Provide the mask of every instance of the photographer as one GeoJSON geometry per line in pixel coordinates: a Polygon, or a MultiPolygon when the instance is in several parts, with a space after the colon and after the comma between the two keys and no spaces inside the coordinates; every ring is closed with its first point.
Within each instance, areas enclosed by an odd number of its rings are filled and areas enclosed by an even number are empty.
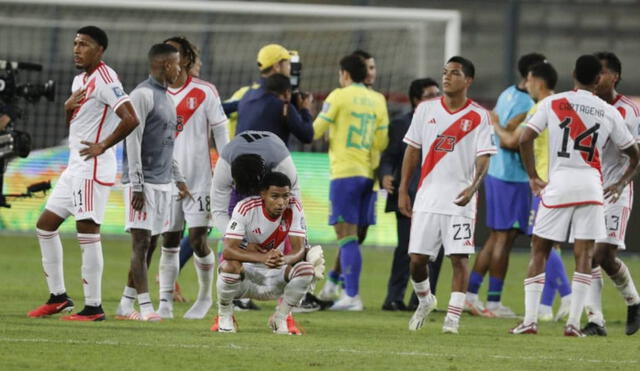
{"type": "Polygon", "coordinates": [[[273,79],[272,83],[290,78],[291,66],[290,60],[292,53],[278,44],[271,44],[262,48],[258,53],[257,60],[261,73],[260,86],[247,92],[240,101],[238,107],[238,121],[236,133],[248,130],[259,130],[272,132],[280,137],[286,144],[291,134],[304,143],[312,143],[313,137],[312,116],[310,110],[312,102],[312,95],[295,94],[297,106],[288,101],[284,101],[274,94],[267,91],[266,86],[268,79],[273,79]],[[274,77],[278,74],[282,77],[274,77]]]}

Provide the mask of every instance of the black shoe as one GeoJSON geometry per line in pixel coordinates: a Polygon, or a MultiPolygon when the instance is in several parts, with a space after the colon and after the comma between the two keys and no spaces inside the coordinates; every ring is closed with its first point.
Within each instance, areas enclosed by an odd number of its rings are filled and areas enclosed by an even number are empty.
{"type": "Polygon", "coordinates": [[[626,335],[632,335],[637,332],[640,328],[640,304],[636,304],[634,305],[628,306],[627,314],[626,331],[626,335]]]}
{"type": "Polygon", "coordinates": [[[99,306],[85,306],[83,310],[75,314],[67,316],[61,317],[61,320],[70,321],[103,321],[107,318],[100,304],[99,306]]]}
{"type": "Polygon", "coordinates": [[[589,336],[607,336],[607,332],[605,327],[592,322],[588,322],[586,326],[581,330],[584,335],[589,336]]]}
{"type": "Polygon", "coordinates": [[[260,310],[260,306],[259,308],[252,300],[245,301],[241,299],[234,299],[233,301],[234,309],[238,311],[239,311],[260,310]]]}
{"type": "Polygon", "coordinates": [[[407,311],[408,309],[406,305],[401,301],[393,301],[391,302],[385,302],[382,306],[382,310],[387,311],[407,311]]]}
{"type": "Polygon", "coordinates": [[[74,308],[74,304],[72,300],[65,293],[60,295],[56,295],[50,294],[50,297],[46,304],[42,305],[34,310],[28,312],[27,316],[33,318],[37,318],[44,317],[63,312],[71,312],[74,308]]]}
{"type": "Polygon", "coordinates": [[[302,313],[319,311],[324,310],[330,307],[334,303],[331,301],[324,301],[319,299],[311,293],[306,293],[305,297],[302,301],[299,306],[292,308],[292,312],[298,313],[302,313]]]}

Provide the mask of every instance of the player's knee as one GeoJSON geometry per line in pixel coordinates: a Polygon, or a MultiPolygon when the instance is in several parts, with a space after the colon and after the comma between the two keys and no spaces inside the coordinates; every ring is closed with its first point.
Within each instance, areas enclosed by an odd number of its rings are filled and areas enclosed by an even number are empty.
{"type": "Polygon", "coordinates": [[[242,265],[240,262],[231,260],[224,260],[219,266],[219,272],[221,273],[225,273],[240,274],[242,271],[242,265]]]}

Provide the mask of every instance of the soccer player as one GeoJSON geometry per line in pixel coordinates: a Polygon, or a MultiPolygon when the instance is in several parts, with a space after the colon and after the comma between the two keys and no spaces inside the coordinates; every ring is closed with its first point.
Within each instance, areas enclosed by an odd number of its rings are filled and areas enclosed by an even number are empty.
{"type": "MultiPolygon", "coordinates": [[[[582,331],[587,335],[595,335],[606,336],[605,322],[602,311],[601,294],[603,284],[601,272],[601,267],[613,281],[616,287],[623,297],[627,305],[626,335],[631,335],[638,331],[640,324],[640,298],[628,268],[623,261],[617,257],[617,251],[626,249],[624,240],[628,220],[631,212],[633,197],[631,183],[621,190],[619,199],[615,202],[605,201],[605,216],[607,231],[607,238],[597,240],[592,265],[592,278],[589,296],[586,306],[588,315],[588,323],[582,331]]],[[[616,88],[621,79],[621,62],[615,54],[610,52],[600,52],[595,54],[602,64],[600,79],[595,91],[599,97],[616,108],[623,118],[627,128],[635,137],[638,142],[640,126],[640,109],[627,97],[617,92],[616,88]]],[[[612,185],[622,176],[626,166],[628,166],[628,159],[614,146],[606,145],[603,152],[602,170],[605,188],[612,185]]]]}
{"type": "Polygon", "coordinates": [[[149,78],[141,83],[132,91],[131,96],[136,112],[140,118],[140,126],[126,138],[123,161],[123,178],[125,205],[125,227],[132,237],[132,254],[127,286],[117,309],[117,318],[150,321],[158,321],[162,318],[155,312],[149,296],[146,258],[150,247],[151,238],[165,231],[169,223],[173,179],[179,191],[178,198],[192,197],[173,155],[177,124],[176,109],[166,89],[176,81],[181,70],[179,52],[174,46],[163,43],[153,45],[148,52],[149,78]],[[134,311],[134,301],[137,295],[140,313],[134,311]]]}
{"type": "MultiPolygon", "coordinates": [[[[344,275],[345,293],[330,309],[359,311],[364,309],[359,294],[359,279],[362,263],[357,233],[358,227],[362,220],[366,220],[373,195],[373,166],[380,161],[373,159],[375,153],[379,154],[386,148],[388,141],[388,118],[386,104],[380,104],[379,94],[367,88],[363,83],[368,73],[364,60],[359,56],[351,54],[342,58],[340,64],[339,81],[341,88],[332,91],[323,104],[323,109],[314,122],[314,138],[319,140],[329,128],[329,154],[331,173],[330,193],[331,211],[328,223],[334,227],[340,248],[341,271],[344,275]]],[[[332,281],[326,280],[325,285],[332,281]]]]}
{"type": "Polygon", "coordinates": [[[306,229],[301,205],[297,199],[291,195],[291,182],[284,173],[272,172],[264,176],[259,197],[248,197],[236,205],[224,236],[223,260],[220,265],[217,282],[218,312],[211,330],[219,332],[236,332],[236,326],[233,314],[233,299],[245,297],[261,300],[272,300],[283,296],[269,320],[269,324],[275,334],[292,334],[287,323],[287,319],[292,307],[298,305],[314,279],[314,265],[305,261],[306,253],[305,243],[306,237],[306,229]],[[284,253],[285,238],[290,239],[292,251],[288,254],[284,253]],[[257,244],[257,248],[250,248],[246,244],[257,244]]]}
{"type": "Polygon", "coordinates": [[[73,310],[74,304],[66,293],[63,269],[63,249],[57,228],[71,215],[75,216],[79,242],[82,252],[82,266],[81,270],[85,301],[85,308],[78,313],[61,318],[66,320],[99,321],[106,319],[101,304],[101,283],[103,268],[103,260],[100,230],[110,190],[115,181],[116,173],[116,156],[113,146],[127,136],[137,126],[139,122],[128,96],[124,91],[115,71],[101,61],[108,44],[107,34],[95,25],[79,28],[74,39],[73,55],[76,68],[84,72],[74,77],[71,89],[72,93],[65,103],[66,120],[69,125],[69,163],[56,184],[36,225],[36,229],[42,255],[42,263],[50,295],[47,303],[28,313],[28,317],[41,317],[73,310]]]}
{"type": "MultiPolygon", "coordinates": [[[[382,306],[383,310],[393,311],[400,310],[407,310],[413,306],[414,311],[417,307],[417,297],[413,294],[408,308],[404,303],[405,292],[409,278],[409,261],[408,250],[411,220],[398,211],[398,201],[397,188],[400,184],[403,156],[407,145],[403,140],[411,123],[416,107],[423,101],[440,96],[440,89],[438,83],[429,77],[412,81],[410,85],[408,94],[411,105],[411,111],[392,121],[389,126],[389,144],[382,155],[379,171],[383,188],[387,191],[386,212],[395,212],[398,244],[394,251],[393,259],[390,276],[388,281],[386,298],[382,306]]],[[[431,290],[434,294],[440,265],[432,261],[429,268],[429,275],[431,290]]],[[[415,172],[410,182],[409,193],[411,200],[415,199],[419,176],[419,172],[415,172]]],[[[439,254],[438,259],[441,263],[443,255],[439,254]]]]}
{"type": "Polygon", "coordinates": [[[466,58],[456,56],[449,59],[443,68],[442,83],[443,97],[422,102],[416,110],[410,127],[404,139],[408,145],[404,156],[398,202],[400,212],[411,219],[409,249],[411,278],[419,304],[409,323],[409,329],[415,331],[422,327],[427,316],[436,306],[436,298],[430,291],[427,264],[429,259],[435,260],[442,245],[452,264],[453,272],[452,291],[442,330],[446,333],[458,333],[460,316],[463,308],[468,277],[468,255],[474,253],[475,248],[473,236],[475,227],[476,193],[488,168],[490,155],[495,153],[496,149],[491,139],[492,131],[490,115],[486,110],[467,97],[467,92],[475,77],[475,66],[466,58]],[[412,206],[408,191],[410,180],[420,160],[422,150],[424,154],[415,202],[412,206]]]}
{"type": "MultiPolygon", "coordinates": [[[[485,180],[485,192],[487,204],[487,224],[491,231],[488,239],[476,258],[470,277],[468,290],[464,306],[471,314],[492,317],[514,317],[515,313],[509,308],[501,304],[501,295],[508,267],[510,250],[518,233],[526,233],[527,229],[531,193],[528,184],[527,175],[522,165],[517,146],[509,146],[501,142],[496,155],[491,158],[488,174],[485,180]],[[489,284],[486,309],[478,297],[478,292],[487,271],[489,272],[489,284]]],[[[501,93],[493,112],[500,125],[508,131],[515,131],[534,103],[525,89],[527,73],[531,66],[545,60],[545,56],[535,53],[531,53],[521,57],[518,62],[518,68],[521,78],[518,84],[511,86],[501,93]]]]}
{"type": "MultiPolygon", "coordinates": [[[[554,319],[552,305],[557,290],[561,297],[561,305],[555,317],[556,321],[569,315],[571,287],[564,265],[560,256],[560,244],[555,244],[548,258],[545,269],[546,277],[539,310],[539,320],[544,321],[550,321],[554,319]]],[[[539,102],[554,93],[554,89],[557,82],[557,73],[551,64],[546,61],[533,65],[529,70],[526,82],[526,88],[530,95],[536,103],[529,111],[525,120],[515,131],[509,131],[502,127],[497,122],[493,122],[495,132],[505,146],[511,148],[517,147],[521,133],[526,127],[526,123],[536,112],[539,102]]],[[[534,152],[536,160],[536,170],[543,181],[548,182],[548,133],[545,129],[534,141],[534,152]]],[[[535,218],[539,208],[540,198],[533,194],[527,233],[532,236],[535,218]]]]}
{"type": "Polygon", "coordinates": [[[605,198],[614,203],[619,199],[625,186],[630,182],[638,164],[638,151],[634,138],[624,125],[623,119],[616,110],[593,94],[600,78],[601,62],[594,55],[583,55],[576,60],[574,72],[574,90],[549,96],[540,103],[536,113],[529,121],[520,138],[520,150],[533,193],[541,197],[541,206],[536,217],[532,240],[532,252],[524,285],[525,297],[525,316],[523,322],[509,331],[513,334],[536,334],[538,310],[541,294],[545,281],[544,267],[554,241],[561,242],[567,240],[567,230],[574,241],[574,249],[576,270],[573,277],[570,313],[564,331],[565,336],[584,337],[580,329],[580,319],[591,282],[591,258],[595,240],[606,238],[606,232],[603,203],[605,198]],[[630,158],[621,178],[603,190],[602,181],[603,146],[608,140],[630,158]],[[549,131],[549,184],[543,181],[536,172],[533,141],[546,127],[549,131]]]}
{"type": "Polygon", "coordinates": [[[207,245],[207,236],[211,221],[210,204],[210,193],[212,174],[209,149],[209,139],[211,131],[219,152],[229,140],[226,119],[216,87],[208,82],[192,77],[189,73],[196,61],[197,50],[185,37],[175,36],[164,41],[173,46],[180,52],[180,74],[167,90],[175,105],[178,122],[175,134],[174,155],[193,198],[179,198],[179,191],[176,186],[172,187],[171,207],[168,231],[163,234],[163,246],[161,251],[159,272],[160,302],[158,313],[162,318],[173,318],[173,298],[175,283],[179,270],[180,239],[186,222],[191,246],[195,253],[195,267],[199,284],[198,296],[192,307],[185,313],[184,318],[191,319],[203,319],[212,304],[211,290],[215,261],[215,256],[207,245]]]}

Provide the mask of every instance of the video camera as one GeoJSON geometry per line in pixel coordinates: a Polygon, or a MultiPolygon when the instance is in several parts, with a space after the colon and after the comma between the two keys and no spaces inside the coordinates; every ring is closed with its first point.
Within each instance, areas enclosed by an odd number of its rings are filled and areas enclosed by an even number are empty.
{"type": "Polygon", "coordinates": [[[309,93],[301,91],[300,88],[302,65],[300,58],[300,55],[296,52],[292,52],[290,62],[291,67],[290,72],[290,79],[292,94],[292,103],[297,109],[301,109],[298,106],[298,97],[304,100],[308,95],[309,93]]]}
{"type": "MultiPolygon", "coordinates": [[[[19,70],[32,71],[42,71],[42,65],[32,63],[0,60],[0,124],[0,169],[0,207],[9,207],[2,192],[3,175],[5,168],[5,159],[11,156],[19,156],[25,158],[29,155],[31,148],[31,136],[26,132],[15,130],[14,125],[15,121],[21,118],[23,112],[17,104],[20,98],[30,103],[36,103],[44,96],[48,102],[54,101],[55,93],[55,83],[52,79],[44,83],[36,83],[28,82],[19,84],[15,81],[19,70]]],[[[31,191],[24,194],[16,195],[6,195],[10,197],[30,197],[31,191]]]]}

